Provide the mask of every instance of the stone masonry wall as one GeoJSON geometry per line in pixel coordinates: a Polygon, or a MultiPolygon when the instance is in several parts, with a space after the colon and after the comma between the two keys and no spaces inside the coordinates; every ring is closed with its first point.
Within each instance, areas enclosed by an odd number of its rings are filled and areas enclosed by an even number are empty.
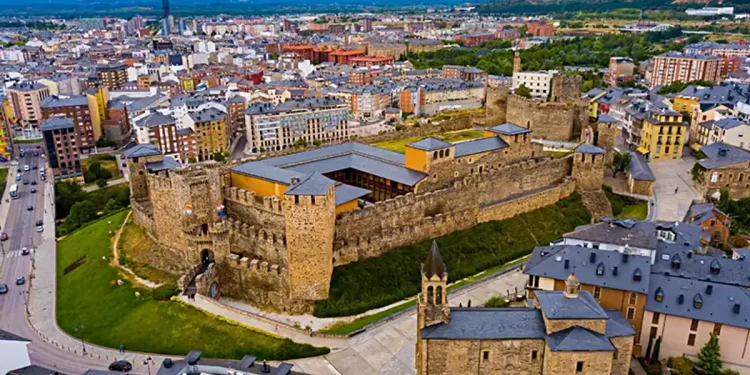
{"type": "Polygon", "coordinates": [[[572,75],[574,76],[557,74],[552,78],[550,94],[550,100],[554,102],[567,102],[574,101],[580,98],[582,77],[578,75],[572,75]]]}
{"type": "Polygon", "coordinates": [[[613,359],[612,366],[611,375],[628,375],[629,373],[632,352],[633,350],[634,336],[626,336],[624,337],[612,337],[610,340],[617,351],[617,357],[613,359]]]}
{"type": "Polygon", "coordinates": [[[507,102],[506,117],[506,121],[532,130],[534,138],[539,138],[551,140],[568,141],[575,138],[576,134],[580,134],[580,127],[576,133],[575,123],[580,121],[576,119],[577,113],[574,106],[563,103],[546,103],[535,100],[525,98],[515,95],[510,95],[507,102]]]}
{"type": "Polygon", "coordinates": [[[508,88],[500,87],[488,87],[486,92],[485,113],[485,124],[489,127],[505,123],[507,118],[507,111],[508,99],[510,92],[508,88]]]}
{"type": "Polygon", "coordinates": [[[545,188],[538,191],[530,192],[503,200],[497,202],[481,205],[479,211],[477,219],[479,223],[496,220],[503,220],[517,215],[535,210],[555,203],[559,200],[568,196],[575,191],[575,182],[569,179],[559,185],[545,188]]]}
{"type": "Polygon", "coordinates": [[[578,189],[582,191],[593,191],[600,190],[603,183],[604,155],[596,154],[573,153],[574,158],[572,173],[572,177],[575,178],[578,183],[578,189]]]}
{"type": "Polygon", "coordinates": [[[543,375],[573,374],[590,375],[609,375],[611,370],[613,357],[612,352],[553,352],[547,346],[544,362],[544,366],[543,375]],[[583,362],[583,371],[577,373],[576,368],[578,362],[583,362]]]}
{"type": "Polygon", "coordinates": [[[702,194],[710,194],[718,190],[722,187],[728,186],[729,194],[732,199],[740,199],[750,197],[750,168],[745,164],[736,164],[713,170],[706,170],[703,174],[703,181],[701,185],[702,194]],[[712,172],[716,172],[717,182],[711,182],[712,172]]]}
{"type": "MultiPolygon", "coordinates": [[[[364,208],[341,214],[337,217],[334,245],[334,262],[338,266],[363,258],[377,256],[393,248],[406,245],[472,227],[477,223],[480,204],[488,202],[496,202],[513,195],[548,187],[562,183],[570,173],[572,157],[551,160],[546,158],[535,161],[526,161],[466,177],[461,181],[456,181],[452,187],[421,194],[409,194],[374,204],[364,208]]],[[[538,198],[548,202],[548,197],[538,198]]],[[[501,212],[502,208],[495,208],[496,212],[501,212]]],[[[531,207],[537,203],[528,203],[531,207]]]]}
{"type": "MultiPolygon", "coordinates": [[[[425,369],[424,374],[435,375],[472,374],[484,374],[515,375],[520,374],[537,375],[542,373],[542,369],[545,346],[544,340],[425,340],[425,369]],[[536,359],[532,360],[532,352],[536,352],[536,359]],[[487,359],[483,358],[486,352],[487,359]]],[[[568,374],[568,372],[559,374],[568,374]]]]}

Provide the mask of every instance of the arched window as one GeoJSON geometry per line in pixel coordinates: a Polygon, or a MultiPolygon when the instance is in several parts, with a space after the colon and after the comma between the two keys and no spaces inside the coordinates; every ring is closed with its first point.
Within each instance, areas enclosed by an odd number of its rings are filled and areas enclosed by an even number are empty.
{"type": "Polygon", "coordinates": [[[433,159],[437,159],[438,157],[438,153],[436,150],[433,154],[433,159]]]}
{"type": "Polygon", "coordinates": [[[443,295],[442,297],[443,291],[441,286],[438,286],[436,289],[435,303],[438,304],[442,304],[443,302],[443,295]]]}
{"type": "Polygon", "coordinates": [[[432,286],[430,286],[427,288],[427,292],[426,301],[430,304],[434,303],[434,290],[432,286]]]}
{"type": "Polygon", "coordinates": [[[446,149],[445,152],[445,157],[449,157],[450,155],[450,149],[446,149]]]}
{"type": "Polygon", "coordinates": [[[443,158],[444,156],[444,150],[440,150],[439,153],[439,158],[443,158]]]}

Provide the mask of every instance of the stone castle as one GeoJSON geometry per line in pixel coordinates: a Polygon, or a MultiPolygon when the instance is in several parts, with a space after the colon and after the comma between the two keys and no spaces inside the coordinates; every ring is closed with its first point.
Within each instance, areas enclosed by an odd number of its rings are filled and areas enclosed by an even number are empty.
{"type": "Polygon", "coordinates": [[[334,267],[381,254],[395,248],[470,228],[481,222],[504,219],[551,204],[577,190],[584,192],[600,190],[608,152],[590,144],[581,144],[574,154],[556,160],[544,156],[540,145],[532,142],[531,135],[536,129],[506,123],[484,130],[484,138],[455,144],[429,138],[407,145],[405,155],[359,143],[345,143],[231,166],[212,164],[183,168],[150,145],[137,145],[126,152],[134,220],[158,245],[158,249],[144,261],[157,268],[181,275],[179,288],[215,297],[225,295],[292,313],[310,312],[315,301],[327,299],[334,267]]]}

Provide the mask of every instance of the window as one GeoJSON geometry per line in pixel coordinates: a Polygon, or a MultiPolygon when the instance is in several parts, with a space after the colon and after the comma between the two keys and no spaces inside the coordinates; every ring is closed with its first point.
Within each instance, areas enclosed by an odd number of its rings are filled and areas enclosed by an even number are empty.
{"type": "Polygon", "coordinates": [[[698,330],[699,322],[697,319],[693,319],[691,323],[690,331],[696,331],[698,330]]]}
{"type": "Polygon", "coordinates": [[[653,325],[650,329],[650,332],[649,337],[654,338],[656,338],[658,329],[658,327],[654,326],[653,325]]]}
{"type": "Polygon", "coordinates": [[[485,361],[489,360],[489,351],[483,351],[483,361],[485,361]]]}
{"type": "Polygon", "coordinates": [[[536,361],[538,358],[538,352],[537,350],[533,350],[531,354],[531,359],[532,361],[536,361]]]}
{"type": "Polygon", "coordinates": [[[583,372],[584,364],[584,362],[582,361],[578,361],[576,364],[576,372],[583,372]]]}
{"type": "Polygon", "coordinates": [[[713,333],[718,336],[720,335],[722,327],[722,324],[716,323],[714,326],[713,333]]]}
{"type": "Polygon", "coordinates": [[[690,335],[689,333],[687,345],[690,346],[695,346],[696,336],[696,334],[692,333],[690,335]]]}
{"type": "Polygon", "coordinates": [[[660,314],[658,313],[654,313],[652,317],[652,324],[658,324],[659,322],[660,314]]]}
{"type": "Polygon", "coordinates": [[[627,314],[627,319],[629,320],[633,320],[635,317],[635,313],[636,309],[633,307],[628,307],[627,314]]]}
{"type": "Polygon", "coordinates": [[[637,294],[633,292],[632,291],[629,295],[629,304],[631,305],[635,305],[637,302],[637,294]]]}
{"type": "Polygon", "coordinates": [[[594,298],[598,300],[599,299],[601,298],[601,288],[595,285],[593,293],[594,298]]]}

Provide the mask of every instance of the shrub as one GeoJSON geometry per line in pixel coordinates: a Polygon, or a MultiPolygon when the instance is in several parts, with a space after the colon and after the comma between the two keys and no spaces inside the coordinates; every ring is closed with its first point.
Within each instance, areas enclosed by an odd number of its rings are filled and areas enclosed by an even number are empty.
{"type": "Polygon", "coordinates": [[[694,365],[693,361],[692,361],[684,356],[679,357],[670,357],[668,360],[668,367],[674,370],[677,375],[692,375],[692,370],[694,365]]]}
{"type": "Polygon", "coordinates": [[[741,374],[737,371],[732,369],[723,369],[720,373],[720,375],[739,375],[741,374]]]}
{"type": "MultiPolygon", "coordinates": [[[[589,223],[591,216],[583,205],[580,195],[574,194],[555,204],[505,220],[483,223],[467,230],[455,232],[437,239],[443,258],[446,263],[451,281],[458,280],[529,254],[535,246],[545,245],[578,226],[589,223]]],[[[378,257],[364,259],[334,269],[328,300],[316,302],[314,315],[320,317],[346,316],[361,313],[370,309],[383,306],[417,294],[420,286],[419,266],[424,260],[432,240],[428,240],[391,250],[378,257]]]]}
{"type": "Polygon", "coordinates": [[[170,300],[171,297],[178,295],[180,291],[175,285],[171,284],[165,284],[158,287],[152,291],[152,299],[159,301],[165,301],[170,300]]]}
{"type": "Polygon", "coordinates": [[[484,307],[489,308],[498,308],[507,307],[509,303],[505,300],[505,298],[498,296],[500,295],[495,295],[489,299],[485,302],[484,307]]]}

